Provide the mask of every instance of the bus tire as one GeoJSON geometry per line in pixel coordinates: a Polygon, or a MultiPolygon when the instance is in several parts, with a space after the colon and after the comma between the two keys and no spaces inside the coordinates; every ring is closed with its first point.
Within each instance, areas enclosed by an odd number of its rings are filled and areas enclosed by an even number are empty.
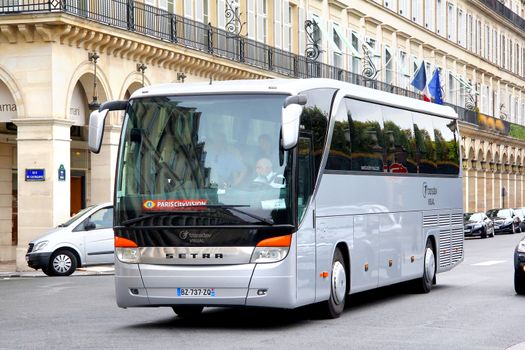
{"type": "Polygon", "coordinates": [[[347,274],[344,257],[339,248],[338,247],[335,251],[330,274],[330,295],[328,300],[317,305],[318,309],[316,314],[321,318],[332,319],[337,318],[341,315],[344,309],[348,290],[347,281],[347,274]]]}
{"type": "Polygon", "coordinates": [[[173,311],[179,316],[179,317],[188,319],[197,318],[202,312],[204,307],[203,306],[195,305],[179,305],[177,306],[172,306],[173,311]]]}
{"type": "Polygon", "coordinates": [[[521,272],[517,269],[515,269],[514,278],[514,284],[515,292],[519,295],[525,295],[525,273],[521,272]]]}
{"type": "Polygon", "coordinates": [[[417,293],[429,293],[435,280],[436,270],[436,263],[434,249],[432,244],[430,240],[427,240],[424,254],[423,267],[423,276],[420,278],[414,281],[414,288],[417,293]]]}

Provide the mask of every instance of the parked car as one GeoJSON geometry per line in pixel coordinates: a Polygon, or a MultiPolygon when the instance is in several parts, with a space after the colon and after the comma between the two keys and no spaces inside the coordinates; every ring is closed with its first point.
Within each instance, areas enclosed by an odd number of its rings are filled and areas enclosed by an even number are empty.
{"type": "Polygon", "coordinates": [[[479,236],[482,238],[490,237],[494,237],[495,234],[493,221],[483,212],[478,212],[474,213],[464,213],[464,237],[479,236]]]}
{"type": "Polygon", "coordinates": [[[525,232],[525,207],[520,207],[522,208],[515,208],[514,211],[516,215],[520,218],[520,221],[519,232],[525,232]]]}
{"type": "Polygon", "coordinates": [[[524,236],[515,249],[514,258],[515,271],[514,276],[514,284],[515,290],[517,294],[525,295],[525,238],[524,236]]]}
{"type": "Polygon", "coordinates": [[[69,276],[79,267],[114,263],[113,207],[111,202],[85,208],[66,222],[47,232],[42,236],[30,242],[26,256],[28,266],[35,269],[41,269],[48,276],[69,276]]]}
{"type": "Polygon", "coordinates": [[[501,209],[494,209],[488,210],[486,214],[489,218],[493,220],[494,224],[495,234],[505,233],[514,233],[519,232],[520,221],[519,217],[515,214],[513,209],[501,209]]]}

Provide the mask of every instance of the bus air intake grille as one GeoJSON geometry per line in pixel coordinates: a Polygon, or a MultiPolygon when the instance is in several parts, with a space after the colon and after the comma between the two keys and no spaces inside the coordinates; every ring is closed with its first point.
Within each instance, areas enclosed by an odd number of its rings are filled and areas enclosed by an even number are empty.
{"type": "Polygon", "coordinates": [[[463,227],[463,214],[461,213],[453,213],[452,216],[452,226],[454,226],[458,225],[462,227],[463,227]]]}
{"type": "Polygon", "coordinates": [[[439,217],[439,226],[449,226],[451,222],[450,214],[440,214],[439,217]]]}
{"type": "Polygon", "coordinates": [[[438,216],[436,215],[425,215],[427,216],[423,216],[423,227],[428,227],[437,226],[438,224],[438,216]]]}
{"type": "Polygon", "coordinates": [[[444,230],[440,230],[439,241],[439,266],[442,268],[450,267],[451,263],[451,233],[449,229],[444,230]]]}
{"type": "Polygon", "coordinates": [[[463,234],[464,236],[463,228],[456,228],[452,229],[451,254],[451,263],[454,264],[462,260],[463,256],[463,241],[464,243],[463,234]]]}

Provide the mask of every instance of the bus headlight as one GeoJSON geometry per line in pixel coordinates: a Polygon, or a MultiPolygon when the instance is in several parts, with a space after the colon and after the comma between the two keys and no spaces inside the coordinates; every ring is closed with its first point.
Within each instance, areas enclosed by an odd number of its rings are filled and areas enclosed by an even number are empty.
{"type": "Polygon", "coordinates": [[[251,259],[251,263],[270,263],[277,262],[284,259],[287,256],[289,249],[288,247],[256,247],[252,255],[251,259]]]}
{"type": "Polygon", "coordinates": [[[291,242],[292,235],[287,235],[285,236],[280,236],[267,239],[260,241],[255,248],[251,258],[251,263],[271,263],[280,261],[284,259],[288,254],[291,242]]]}
{"type": "Polygon", "coordinates": [[[114,244],[115,248],[115,252],[117,257],[119,261],[126,263],[140,263],[140,252],[137,243],[129,239],[117,236],[115,236],[114,244]]]}
{"type": "Polygon", "coordinates": [[[139,263],[140,261],[140,253],[138,248],[116,248],[116,255],[119,260],[120,261],[126,263],[139,263]]]}

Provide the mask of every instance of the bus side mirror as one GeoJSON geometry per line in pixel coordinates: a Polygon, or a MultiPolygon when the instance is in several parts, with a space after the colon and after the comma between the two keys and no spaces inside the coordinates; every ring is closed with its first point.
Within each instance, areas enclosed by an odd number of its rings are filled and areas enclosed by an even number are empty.
{"type": "Polygon", "coordinates": [[[103,137],[105,120],[109,110],[105,109],[101,111],[95,110],[90,114],[89,125],[88,145],[91,152],[99,154],[101,146],[103,137]]]}
{"type": "Polygon", "coordinates": [[[306,96],[291,96],[286,99],[282,109],[282,131],[281,144],[284,150],[288,150],[293,148],[297,145],[299,133],[300,117],[303,111],[303,107],[306,103],[306,96]]]}
{"type": "Polygon", "coordinates": [[[128,104],[128,100],[115,100],[105,102],[101,105],[99,109],[94,111],[90,114],[88,144],[90,152],[99,154],[102,142],[106,117],[109,111],[125,110],[128,104]]]}

